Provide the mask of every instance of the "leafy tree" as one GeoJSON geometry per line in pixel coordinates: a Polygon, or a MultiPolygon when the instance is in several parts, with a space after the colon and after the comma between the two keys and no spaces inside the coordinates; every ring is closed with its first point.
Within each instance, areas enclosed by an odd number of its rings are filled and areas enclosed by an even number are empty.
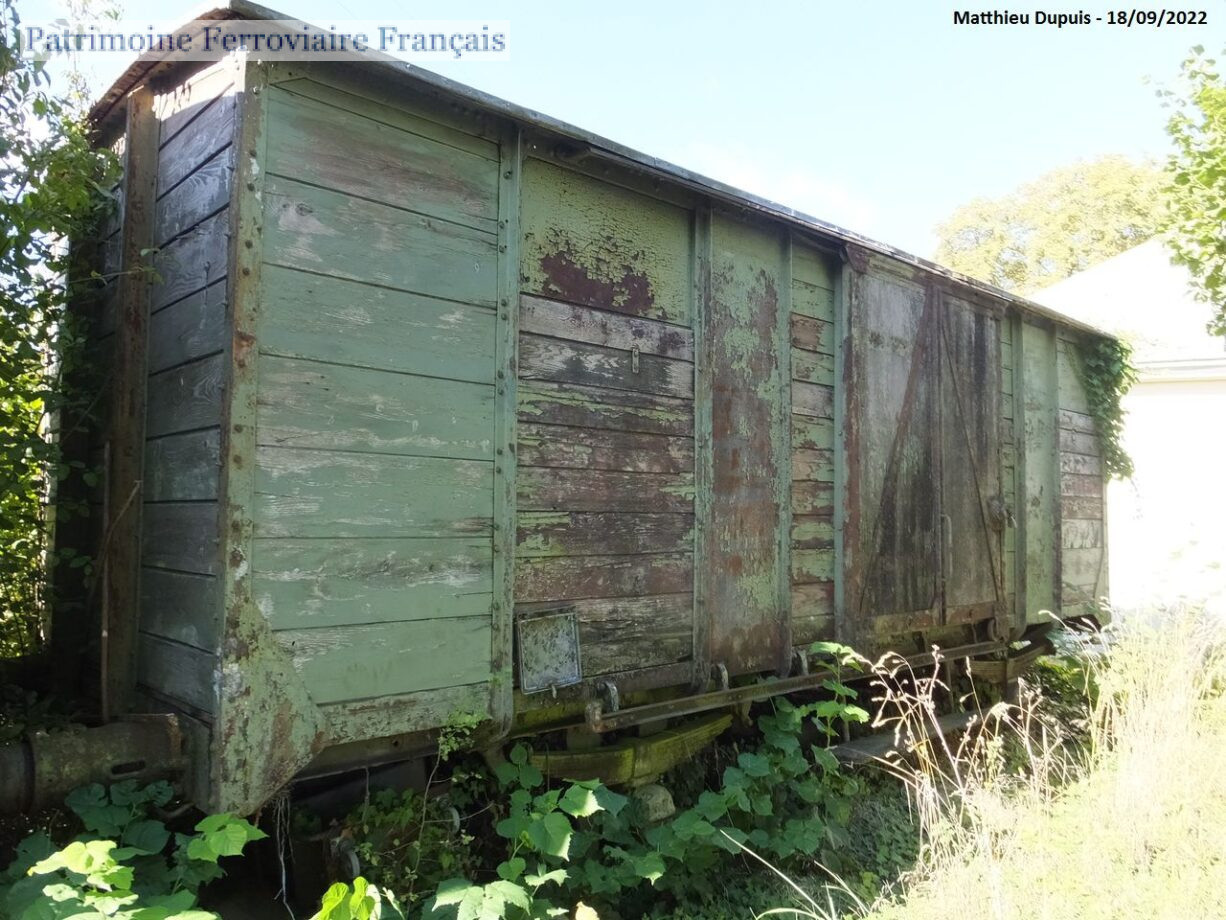
{"type": "Polygon", "coordinates": [[[1174,109],[1166,127],[1176,149],[1167,163],[1170,232],[1168,244],[1176,261],[1190,269],[1198,298],[1214,307],[1209,329],[1213,334],[1226,336],[1226,85],[1213,59],[1205,57],[1204,48],[1197,45],[1183,65],[1181,91],[1165,90],[1159,92],[1174,109]]]}
{"type": "Polygon", "coordinates": [[[961,207],[936,229],[939,241],[935,257],[939,263],[1007,290],[1027,293],[1053,283],[1145,241],[1159,231],[1162,221],[1162,171],[1152,163],[1135,163],[1123,156],[1115,155],[1056,169],[998,199],[978,198],[961,207]]]}
{"type": "Polygon", "coordinates": [[[113,164],[109,154],[92,149],[78,102],[51,91],[43,63],[21,57],[18,42],[19,16],[12,0],[0,2],[0,258],[0,657],[33,652],[42,641],[48,546],[44,505],[54,480],[85,473],[81,464],[62,464],[56,444],[48,436],[54,417],[69,408],[63,381],[70,376],[81,349],[81,336],[67,310],[69,253],[65,240],[86,238],[108,201],[102,185],[113,164]]]}

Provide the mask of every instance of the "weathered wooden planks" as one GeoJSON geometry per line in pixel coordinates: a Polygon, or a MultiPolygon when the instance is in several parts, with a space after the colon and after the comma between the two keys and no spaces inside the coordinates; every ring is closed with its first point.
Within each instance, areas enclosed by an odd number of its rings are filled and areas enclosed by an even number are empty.
{"type": "Polygon", "coordinates": [[[522,511],[519,516],[516,557],[522,559],[544,556],[578,556],[608,554],[636,554],[649,547],[652,551],[672,553],[689,551],[693,537],[693,515],[670,513],[627,513],[619,510],[615,512],[587,512],[565,511],[554,512],[522,511]]]}
{"type": "Polygon", "coordinates": [[[615,349],[521,333],[519,348],[519,373],[522,380],[540,380],[587,386],[593,386],[690,399],[693,395],[693,366],[690,362],[663,358],[653,355],[638,355],[623,349],[615,349]]]}
{"type": "Polygon", "coordinates": [[[482,306],[494,306],[497,263],[496,238],[489,233],[297,181],[274,176],[267,179],[265,194],[265,250],[268,263],[482,306]]]}
{"type": "Polygon", "coordinates": [[[184,503],[150,503],[145,506],[142,524],[142,561],[145,566],[173,569],[177,571],[215,576],[220,570],[220,562],[217,556],[219,543],[218,530],[218,509],[214,502],[188,502],[184,503]]]}
{"type": "Polygon", "coordinates": [[[141,631],[210,652],[218,648],[221,614],[221,595],[219,581],[213,576],[148,567],[141,569],[140,587],[141,595],[141,631]]]}
{"type": "Polygon", "coordinates": [[[521,467],[518,480],[518,506],[521,511],[654,511],[687,512],[692,509],[694,494],[693,476],[687,473],[671,474],[628,473],[606,470],[579,470],[521,467]]]}
{"type": "Polygon", "coordinates": [[[529,159],[524,165],[521,262],[527,292],[564,301],[689,326],[691,317],[692,263],[691,215],[680,207],[535,159],[529,159]]]}
{"type": "Polygon", "coordinates": [[[651,595],[684,593],[692,589],[693,563],[690,553],[656,554],[649,553],[627,556],[582,556],[529,558],[517,561],[515,591],[517,603],[564,601],[577,598],[640,597],[651,595]]]}
{"type": "Polygon", "coordinates": [[[411,116],[401,115],[401,125],[394,125],[332,104],[274,87],[269,96],[269,114],[278,127],[269,137],[269,169],[273,173],[493,233],[497,218],[497,173],[489,158],[441,143],[419,132],[427,129],[424,122],[408,122],[411,116]],[[420,131],[405,130],[410,125],[420,131]]]}
{"type": "Polygon", "coordinates": [[[220,419],[222,398],[225,382],[225,356],[214,355],[150,376],[147,409],[146,435],[151,438],[194,429],[218,426],[220,419]]]}
{"type": "Polygon", "coordinates": [[[491,457],[494,387],[467,382],[268,356],[261,359],[258,428],[259,444],[270,446],[288,446],[336,450],[351,450],[474,459],[491,457]]]}
{"type": "Polygon", "coordinates": [[[645,433],[571,427],[561,430],[557,427],[524,423],[519,426],[519,462],[526,466],[555,467],[661,473],[691,472],[694,464],[693,440],[689,438],[664,436],[645,433]]]}
{"type": "Polygon", "coordinates": [[[256,537],[425,537],[491,534],[493,521],[492,464],[486,461],[262,446],[258,448],[255,493],[256,537]]]}
{"type": "Polygon", "coordinates": [[[274,634],[311,693],[312,700],[318,705],[472,684],[488,679],[488,653],[472,654],[465,651],[489,648],[490,621],[487,614],[481,616],[364,624],[347,623],[341,626],[283,630],[274,634]]]}
{"type": "Polygon", "coordinates": [[[672,324],[603,310],[597,310],[524,294],[520,299],[520,331],[560,339],[627,351],[637,349],[641,354],[688,361],[693,361],[693,335],[691,331],[672,324]]]}
{"type": "MultiPolygon", "coordinates": [[[[273,629],[328,627],[342,628],[349,624],[417,620],[429,621],[489,614],[492,586],[489,540],[472,537],[424,539],[260,539],[256,541],[254,598],[273,629]]],[[[480,650],[466,649],[467,655],[480,650]]]]}
{"type": "Polygon", "coordinates": [[[218,494],[218,473],[220,462],[220,433],[217,427],[154,438],[146,442],[144,460],[144,498],[146,502],[179,501],[216,501],[218,494]]]}
{"type": "Polygon", "coordinates": [[[495,313],[485,308],[269,265],[261,274],[262,319],[259,346],[262,354],[489,384],[494,382],[495,313]]]}
{"type": "Polygon", "coordinates": [[[217,703],[216,697],[218,662],[214,654],[156,636],[141,633],[138,644],[136,678],[137,684],[160,697],[189,706],[206,715],[215,712],[217,703]]]}
{"type": "Polygon", "coordinates": [[[196,359],[219,353],[225,347],[226,321],[225,284],[222,280],[154,313],[150,319],[148,369],[151,375],[196,359]]]}
{"type": "Polygon", "coordinates": [[[693,401],[624,391],[614,392],[595,387],[573,386],[532,381],[520,383],[518,388],[519,418],[524,422],[684,436],[692,436],[694,422],[693,401]]]}
{"type": "Polygon", "coordinates": [[[1106,553],[1104,537],[1104,506],[1105,484],[1098,435],[1076,364],[1079,359],[1075,341],[1061,334],[1057,339],[1058,428],[1059,432],[1059,487],[1061,514],[1060,540],[1061,582],[1061,602],[1066,605],[1096,603],[1099,595],[1106,591],[1106,553]]]}

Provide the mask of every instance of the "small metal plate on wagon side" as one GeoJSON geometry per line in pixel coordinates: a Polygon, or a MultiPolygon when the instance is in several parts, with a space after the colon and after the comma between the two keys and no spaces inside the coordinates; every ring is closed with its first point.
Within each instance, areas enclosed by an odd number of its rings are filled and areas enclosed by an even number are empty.
{"type": "Polygon", "coordinates": [[[520,690],[526,694],[573,685],[581,681],[577,619],[572,607],[548,612],[517,620],[516,626],[520,674],[520,690]]]}

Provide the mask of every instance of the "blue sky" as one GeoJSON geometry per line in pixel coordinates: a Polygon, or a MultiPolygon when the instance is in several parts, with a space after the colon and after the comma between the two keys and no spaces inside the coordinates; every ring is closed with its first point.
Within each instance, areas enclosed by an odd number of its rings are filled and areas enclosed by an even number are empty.
{"type": "MultiPolygon", "coordinates": [[[[928,0],[771,2],[743,3],[622,0],[600,6],[571,2],[423,0],[410,6],[370,0],[278,0],[277,8],[291,16],[323,24],[346,19],[481,19],[510,21],[513,54],[509,63],[459,63],[431,68],[450,77],[918,254],[931,255],[934,224],[974,196],[997,196],[1051,168],[1113,152],[1138,158],[1165,154],[1164,112],[1145,78],[1170,83],[1192,44],[1220,47],[1226,37],[1226,1],[1195,0],[1189,8],[1208,9],[1210,26],[1126,29],[1099,23],[1081,28],[953,26],[954,5],[928,0]]],[[[183,19],[200,8],[194,4],[129,0],[121,6],[124,21],[183,19]]],[[[25,2],[20,6],[27,21],[63,14],[59,2],[25,2]]],[[[114,65],[96,69],[99,84],[115,76],[114,65]]],[[[1081,7],[1104,17],[1111,5],[1081,7]]]]}

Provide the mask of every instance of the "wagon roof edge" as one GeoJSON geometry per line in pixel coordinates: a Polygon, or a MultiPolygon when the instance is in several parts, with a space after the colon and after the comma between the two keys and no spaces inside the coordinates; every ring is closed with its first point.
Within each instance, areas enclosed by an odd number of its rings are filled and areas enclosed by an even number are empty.
{"type": "MultiPolygon", "coordinates": [[[[1112,333],[1069,315],[879,241],[629,147],[569,123],[474,88],[415,65],[374,51],[368,52],[371,63],[390,78],[406,79],[458,98],[493,115],[560,135],[655,175],[659,175],[729,203],[844,244],[849,243],[908,264],[1010,304],[1031,315],[1104,338],[1116,338],[1112,333]]],[[[166,60],[164,55],[149,52],[135,59],[91,107],[87,118],[95,127],[107,123],[126,94],[145,79],[186,63],[166,60]]],[[[302,21],[292,16],[246,0],[213,1],[184,18],[184,22],[236,19],[302,21]]]]}

